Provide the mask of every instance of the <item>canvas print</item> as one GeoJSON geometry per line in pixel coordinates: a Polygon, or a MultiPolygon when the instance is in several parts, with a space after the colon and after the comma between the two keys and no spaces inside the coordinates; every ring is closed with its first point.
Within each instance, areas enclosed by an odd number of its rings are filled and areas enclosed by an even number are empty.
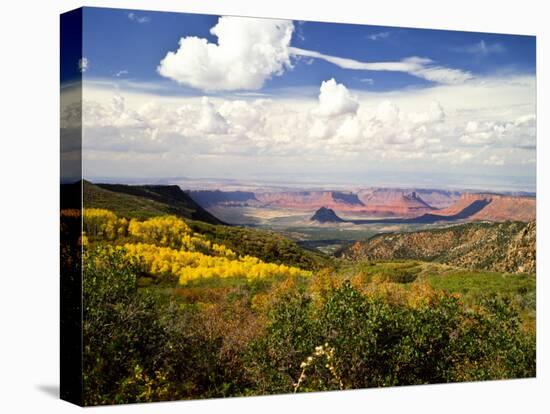
{"type": "Polygon", "coordinates": [[[117,9],[83,8],[61,15],[61,397],[81,405],[95,405],[310,392],[535,377],[536,368],[536,40],[534,36],[117,9]]]}

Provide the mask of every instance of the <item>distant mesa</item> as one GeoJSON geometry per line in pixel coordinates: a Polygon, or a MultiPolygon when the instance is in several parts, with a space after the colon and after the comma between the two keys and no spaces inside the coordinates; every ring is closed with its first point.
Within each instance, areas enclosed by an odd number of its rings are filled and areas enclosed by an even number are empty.
{"type": "MultiPolygon", "coordinates": [[[[374,189],[364,190],[359,192],[359,198],[363,203],[367,207],[363,210],[371,216],[386,217],[396,216],[401,217],[415,217],[435,210],[435,208],[425,201],[415,189],[411,192],[401,189],[388,189],[383,188],[379,189],[374,189]]],[[[442,192],[437,193],[440,203],[444,197],[446,200],[445,206],[452,204],[452,200],[442,192]]],[[[434,194],[426,193],[427,197],[434,194]]]]}
{"type": "Polygon", "coordinates": [[[483,208],[470,215],[470,219],[475,220],[502,221],[533,221],[536,217],[536,198],[532,196],[519,195],[512,195],[488,193],[463,193],[458,201],[450,206],[437,212],[437,214],[449,216],[456,215],[469,206],[476,202],[485,204],[483,208]]]}
{"type": "Polygon", "coordinates": [[[344,220],[337,215],[334,210],[324,207],[320,207],[314,214],[310,219],[312,221],[316,221],[322,223],[329,223],[344,222],[344,220]]]}
{"type": "Polygon", "coordinates": [[[340,211],[356,211],[366,207],[364,205],[355,193],[339,191],[286,191],[258,192],[254,194],[264,207],[300,209],[304,210],[317,209],[323,207],[332,208],[336,208],[340,211]]]}
{"type": "Polygon", "coordinates": [[[450,207],[458,196],[441,190],[391,189],[371,189],[351,191],[317,190],[301,190],[267,191],[260,190],[246,191],[196,190],[188,192],[192,199],[204,208],[225,207],[249,207],[290,209],[308,211],[315,210],[323,207],[332,209],[336,211],[371,217],[415,217],[442,208],[450,207]],[[432,201],[437,207],[432,206],[432,201]]]}
{"type": "Polygon", "coordinates": [[[422,223],[427,224],[439,222],[464,220],[473,221],[533,221],[536,215],[536,199],[534,195],[516,194],[477,193],[415,188],[387,188],[371,187],[356,189],[352,191],[286,189],[282,191],[276,191],[272,189],[240,191],[200,190],[187,193],[198,205],[215,215],[220,214],[219,207],[244,207],[289,210],[296,210],[304,212],[331,210],[356,218],[352,220],[335,219],[330,216],[317,220],[315,214],[312,220],[322,223],[343,221],[358,224],[422,223]]]}

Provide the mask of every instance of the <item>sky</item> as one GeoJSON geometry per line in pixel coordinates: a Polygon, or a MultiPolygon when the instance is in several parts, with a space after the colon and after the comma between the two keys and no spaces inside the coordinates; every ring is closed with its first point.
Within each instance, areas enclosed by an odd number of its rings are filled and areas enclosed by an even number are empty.
{"type": "Polygon", "coordinates": [[[112,9],[84,8],[82,57],[62,68],[62,81],[66,84],[83,76],[83,166],[86,179],[152,179],[178,177],[359,185],[479,188],[489,190],[535,190],[536,158],[536,110],[535,37],[527,36],[327,23],[112,9]]]}

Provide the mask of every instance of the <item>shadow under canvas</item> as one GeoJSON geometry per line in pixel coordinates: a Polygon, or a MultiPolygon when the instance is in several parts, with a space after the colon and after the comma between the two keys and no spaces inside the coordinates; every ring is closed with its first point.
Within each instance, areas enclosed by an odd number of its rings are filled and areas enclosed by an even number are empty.
{"type": "Polygon", "coordinates": [[[57,384],[40,384],[35,387],[43,393],[51,397],[53,397],[57,399],[60,397],[60,392],[59,385],[57,384]]]}

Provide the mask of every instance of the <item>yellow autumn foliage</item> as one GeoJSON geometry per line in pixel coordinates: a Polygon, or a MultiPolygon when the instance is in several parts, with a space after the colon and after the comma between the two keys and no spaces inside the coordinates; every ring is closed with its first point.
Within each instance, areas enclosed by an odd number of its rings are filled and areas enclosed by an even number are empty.
{"type": "Polygon", "coordinates": [[[188,225],[182,220],[174,216],[161,216],[154,217],[144,221],[140,221],[133,219],[130,222],[128,229],[129,235],[147,243],[151,243],[163,246],[178,248],[182,245],[182,237],[192,234],[192,232],[188,225]]]}
{"type": "Polygon", "coordinates": [[[230,249],[222,245],[213,243],[202,235],[194,232],[184,221],[174,216],[161,216],[142,221],[132,219],[129,224],[128,229],[128,235],[140,242],[165,247],[192,252],[198,252],[210,255],[222,256],[232,258],[236,257],[236,254],[230,249]]]}
{"type": "Polygon", "coordinates": [[[160,216],[141,221],[133,219],[118,218],[113,212],[102,209],[84,209],[84,228],[86,237],[92,237],[96,240],[104,240],[113,241],[119,239],[119,243],[126,243],[118,248],[124,248],[128,258],[139,260],[150,273],[157,274],[169,274],[178,278],[180,284],[184,285],[193,280],[208,278],[245,278],[250,280],[279,277],[311,276],[311,272],[282,264],[267,263],[255,257],[249,256],[238,257],[236,253],[222,244],[213,243],[204,236],[194,232],[183,220],[173,216],[160,216]]]}
{"type": "Polygon", "coordinates": [[[127,234],[128,228],[128,221],[124,218],[119,218],[112,212],[106,209],[92,208],[87,208],[83,210],[83,229],[86,236],[99,239],[115,240],[118,237],[123,237],[127,234]]]}
{"type": "Polygon", "coordinates": [[[275,277],[283,277],[310,276],[311,272],[294,267],[264,262],[254,257],[246,256],[233,259],[222,256],[212,256],[201,253],[175,249],[142,243],[128,243],[123,246],[127,255],[132,258],[136,258],[145,265],[148,271],[155,274],[171,274],[178,277],[180,284],[184,285],[193,280],[208,278],[244,278],[251,280],[275,277]]]}

